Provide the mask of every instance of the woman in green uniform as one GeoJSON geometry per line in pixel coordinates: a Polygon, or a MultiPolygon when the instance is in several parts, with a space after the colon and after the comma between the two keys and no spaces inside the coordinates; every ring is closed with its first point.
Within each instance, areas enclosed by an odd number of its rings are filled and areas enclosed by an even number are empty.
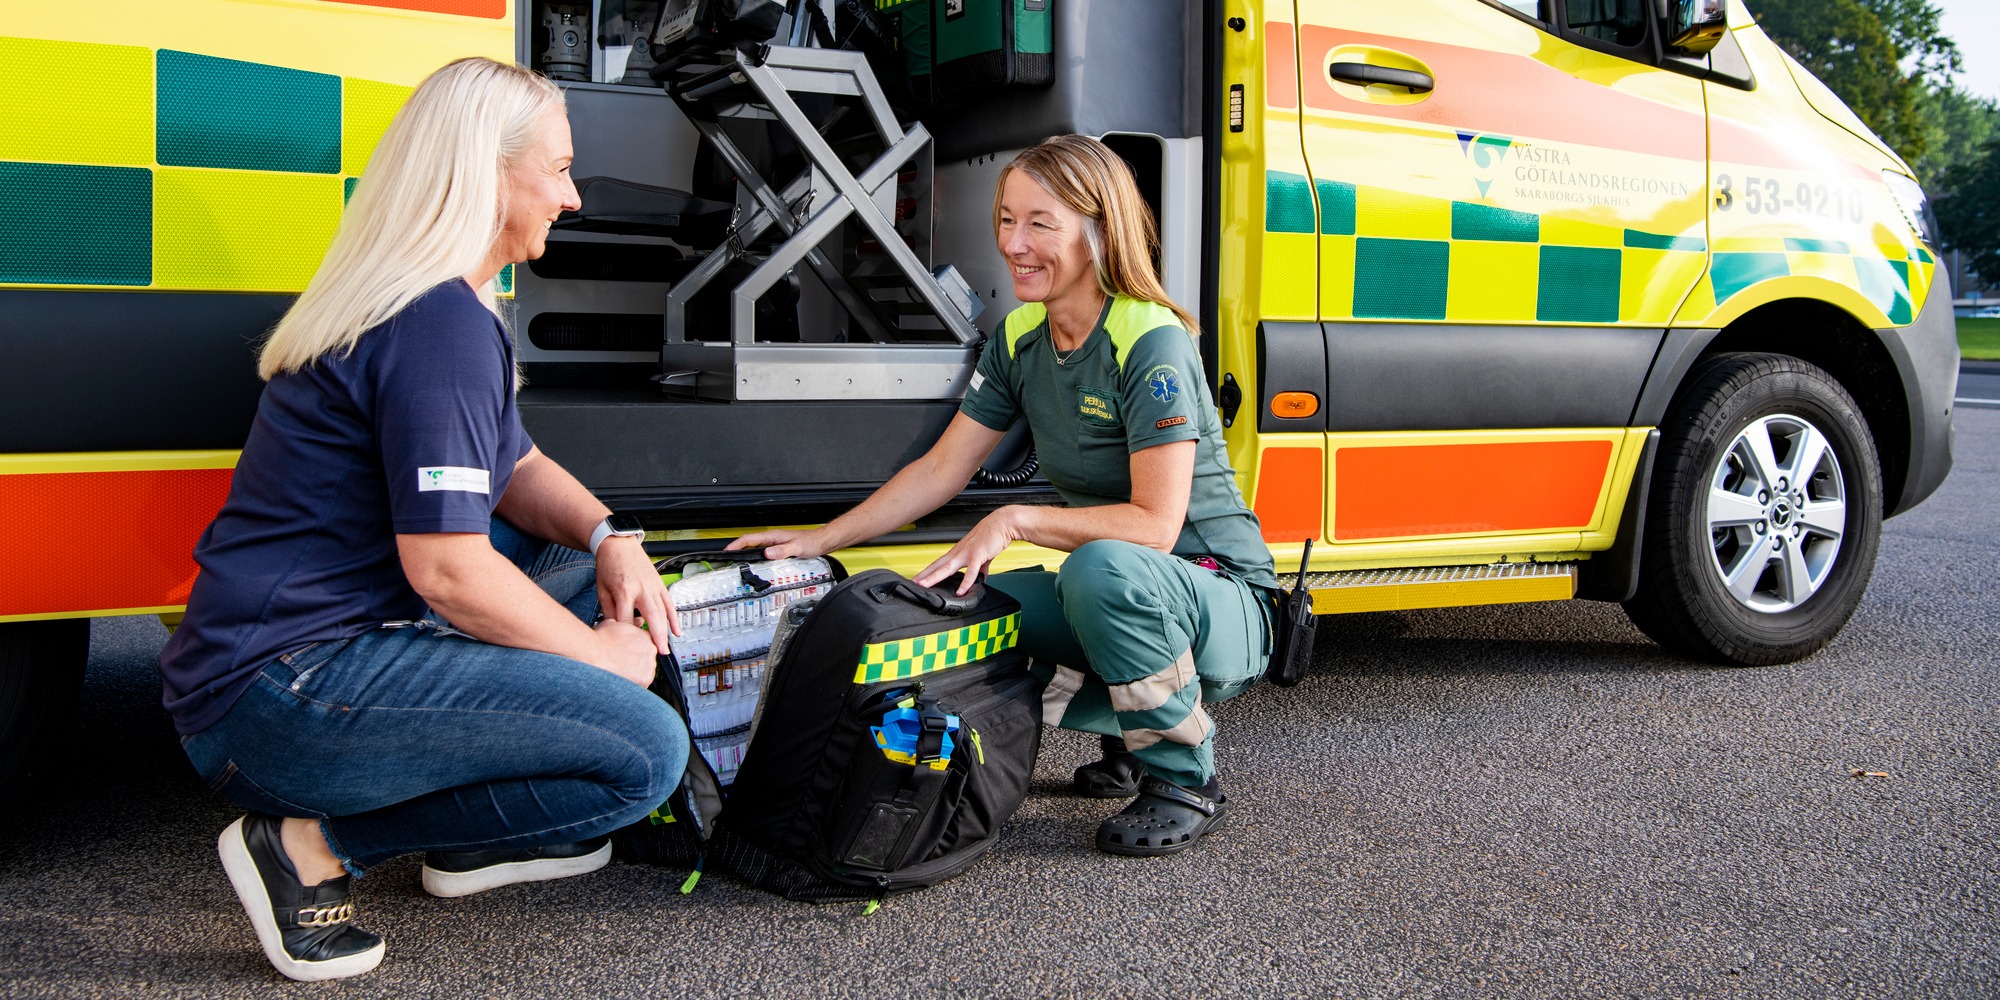
{"type": "Polygon", "coordinates": [[[998,249],[1011,266],[1014,295],[1025,304],[1010,315],[982,354],[958,414],[935,445],[856,508],[818,530],[751,533],[733,547],[766,546],[766,557],[811,556],[879,537],[938,508],[962,490],[1014,420],[1026,416],[1043,472],[1068,502],[1065,507],[1006,505],[987,516],[915,580],[929,586],[965,569],[964,593],[1007,545],[1018,540],[1071,553],[1057,573],[1018,570],[988,580],[1024,605],[1023,645],[1047,679],[1043,721],[1105,736],[1106,758],[1078,770],[1077,789],[1087,795],[1137,798],[1098,828],[1096,844],[1109,853],[1152,856],[1182,851],[1219,826],[1230,807],[1215,775],[1214,724],[1202,706],[1239,693],[1262,675],[1269,652],[1275,576],[1255,517],[1244,504],[1224,451],[1220,421],[1206,390],[1193,318],[1165,294],[1152,265],[1155,225],[1125,163],[1097,140],[1068,134],[1048,139],[1018,156],[1002,172],[993,207],[998,249]]]}

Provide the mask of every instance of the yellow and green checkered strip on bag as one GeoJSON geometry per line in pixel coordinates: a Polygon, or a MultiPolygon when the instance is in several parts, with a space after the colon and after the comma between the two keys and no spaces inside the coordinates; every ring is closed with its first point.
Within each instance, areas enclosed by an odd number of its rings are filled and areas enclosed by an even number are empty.
{"type": "Polygon", "coordinates": [[[1004,617],[956,629],[864,646],[854,679],[857,685],[910,678],[971,663],[1011,648],[1018,642],[1019,612],[1004,617]]]}

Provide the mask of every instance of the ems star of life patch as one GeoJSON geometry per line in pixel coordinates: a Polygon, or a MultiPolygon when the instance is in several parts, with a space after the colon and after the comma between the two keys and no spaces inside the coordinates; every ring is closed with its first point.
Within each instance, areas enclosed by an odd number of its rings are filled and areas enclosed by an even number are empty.
{"type": "Polygon", "coordinates": [[[418,492],[445,491],[457,491],[490,495],[490,472],[484,469],[461,467],[424,467],[418,469],[418,492]]]}
{"type": "Polygon", "coordinates": [[[1164,403],[1172,403],[1179,394],[1178,371],[1170,365],[1158,365],[1147,374],[1147,381],[1154,398],[1164,403]]]}

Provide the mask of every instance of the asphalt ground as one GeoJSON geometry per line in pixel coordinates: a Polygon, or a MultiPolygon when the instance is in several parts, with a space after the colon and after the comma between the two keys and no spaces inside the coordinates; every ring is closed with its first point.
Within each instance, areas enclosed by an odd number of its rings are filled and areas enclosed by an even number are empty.
{"type": "Polygon", "coordinates": [[[1238,807],[1229,828],[1189,855],[1159,861],[1106,857],[1089,846],[1094,824],[1117,806],[1061,794],[1095,741],[1060,732],[1048,738],[1032,794],[995,852],[957,881],[887,901],[879,911],[786,902],[712,875],[683,896],[681,872],[618,864],[594,875],[447,901],[422,894],[414,858],[393,863],[359,885],[364,924],[389,940],[384,966],[359,979],[310,987],[282,980],[264,961],[214,856],[214,836],[237,812],[192,775],[157,704],[157,621],[100,621],[82,710],[59,783],[0,822],[0,993],[8,996],[341,997],[1086,996],[1989,998],[2000,993],[2000,667],[1994,625],[2000,579],[2000,411],[1959,411],[1956,471],[1933,500],[1887,525],[1874,581],[1855,619],[1827,650],[1797,665],[1721,669],[1674,660],[1641,637],[1615,607],[1584,602],[1356,616],[1329,621],[1315,673],[1295,690],[1259,688],[1215,709],[1226,786],[1238,807]]]}
{"type": "Polygon", "coordinates": [[[1960,376],[1955,396],[1957,406],[1979,408],[2000,407],[2000,362],[1969,362],[1962,362],[1960,376]]]}

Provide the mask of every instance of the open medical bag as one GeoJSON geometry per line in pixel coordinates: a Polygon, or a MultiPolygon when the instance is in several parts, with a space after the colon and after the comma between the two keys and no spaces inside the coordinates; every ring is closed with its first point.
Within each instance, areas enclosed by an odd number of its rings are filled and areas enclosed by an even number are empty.
{"type": "Polygon", "coordinates": [[[717,744],[704,745],[700,722],[693,724],[700,756],[691,759],[688,783],[649,821],[628,829],[620,841],[633,859],[685,867],[711,862],[744,881],[794,899],[821,901],[873,898],[942,881],[965,871],[997,841],[1002,826],[1026,795],[1040,738],[1040,684],[1017,647],[1021,609],[1009,596],[982,586],[961,599],[947,586],[923,588],[888,570],[871,570],[846,579],[812,602],[789,602],[775,625],[750,738],[726,792],[701,789],[717,744]]]}
{"type": "Polygon", "coordinates": [[[786,613],[802,610],[833,589],[845,570],[832,558],[765,560],[759,550],[687,553],[655,564],[662,576],[681,575],[668,589],[683,628],[670,656],[662,657],[652,690],[678,710],[688,725],[691,746],[685,776],[671,798],[643,821],[618,833],[618,849],[631,860],[678,867],[696,866],[722,806],[723,790],[733,781],[752,736],[761,692],[786,613]]]}

